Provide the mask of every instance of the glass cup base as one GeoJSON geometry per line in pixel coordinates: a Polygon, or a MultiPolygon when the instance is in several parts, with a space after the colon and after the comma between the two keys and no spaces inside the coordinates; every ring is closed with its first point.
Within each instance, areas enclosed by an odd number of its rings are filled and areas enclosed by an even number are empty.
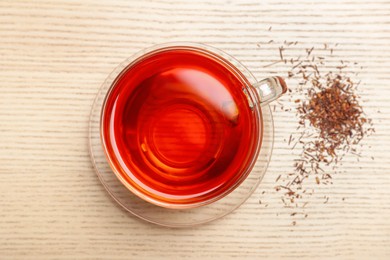
{"type": "MultiPolygon", "coordinates": [[[[252,170],[247,177],[239,186],[226,196],[210,204],[194,208],[180,209],[173,209],[157,206],[146,201],[140,198],[127,189],[120,181],[113,172],[106,158],[101,139],[100,132],[100,124],[102,107],[106,96],[111,86],[116,77],[131,61],[135,57],[130,57],[129,59],[117,67],[109,76],[100,89],[96,97],[91,110],[89,126],[89,146],[91,159],[98,177],[101,182],[112,198],[126,210],[136,216],[149,222],[163,226],[172,227],[188,227],[205,223],[221,218],[236,209],[246,201],[256,189],[260,183],[265,173],[269,163],[273,146],[273,121],[270,107],[267,105],[261,107],[263,129],[263,138],[261,148],[257,159],[252,170]]],[[[227,59],[243,73],[251,83],[255,83],[256,79],[244,66],[232,57],[223,55],[227,59]]],[[[213,48],[212,51],[219,51],[213,48]]]]}

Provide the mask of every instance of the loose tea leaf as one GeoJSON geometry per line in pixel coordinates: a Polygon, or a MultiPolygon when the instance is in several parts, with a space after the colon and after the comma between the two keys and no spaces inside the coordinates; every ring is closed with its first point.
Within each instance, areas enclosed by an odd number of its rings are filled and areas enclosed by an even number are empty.
{"type": "MultiPolygon", "coordinates": [[[[326,66],[326,56],[324,52],[329,50],[330,45],[324,44],[321,57],[314,55],[318,48],[305,48],[305,55],[294,57],[288,55],[288,46],[287,42],[279,48],[280,62],[291,61],[287,63],[291,68],[287,73],[287,77],[298,82],[290,95],[291,106],[295,106],[298,120],[297,132],[289,136],[288,145],[295,149],[301,149],[299,156],[294,161],[294,172],[284,174],[276,179],[276,183],[282,183],[275,187],[276,191],[283,192],[282,201],[286,207],[299,207],[304,208],[308,202],[304,202],[303,206],[298,204],[297,200],[314,192],[308,192],[304,185],[306,179],[314,179],[316,184],[332,184],[332,175],[345,154],[349,153],[360,156],[357,146],[364,137],[370,135],[375,131],[371,120],[365,116],[357,91],[359,84],[353,77],[358,75],[345,72],[344,71],[350,64],[357,65],[348,61],[340,61],[340,65],[334,66],[330,69],[326,66]],[[334,168],[329,170],[330,166],[334,168]]],[[[333,55],[333,48],[330,48],[330,55],[333,55]]],[[[275,62],[267,66],[275,65],[279,62],[275,62]]],[[[324,203],[328,203],[329,197],[327,197],[324,203]]],[[[283,111],[287,110],[282,106],[283,111]]]]}

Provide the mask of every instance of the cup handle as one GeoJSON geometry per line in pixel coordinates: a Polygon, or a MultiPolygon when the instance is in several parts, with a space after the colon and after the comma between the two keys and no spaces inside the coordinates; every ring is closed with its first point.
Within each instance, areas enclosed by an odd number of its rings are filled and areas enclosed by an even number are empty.
{"type": "Polygon", "coordinates": [[[285,93],[286,93],[287,89],[287,86],[283,78],[282,78],[278,76],[274,77],[270,77],[253,84],[253,86],[257,93],[260,98],[260,106],[264,106],[275,100],[285,93]]]}

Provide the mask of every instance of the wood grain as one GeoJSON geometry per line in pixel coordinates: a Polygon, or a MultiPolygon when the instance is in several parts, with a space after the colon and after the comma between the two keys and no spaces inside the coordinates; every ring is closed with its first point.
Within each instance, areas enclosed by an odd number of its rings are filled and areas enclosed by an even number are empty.
{"type": "MultiPolygon", "coordinates": [[[[0,177],[0,259],[199,259],[203,258],[292,259],[390,259],[390,109],[390,0],[363,1],[287,0],[263,1],[250,0],[238,1],[189,1],[167,0],[129,1],[19,1],[1,0],[0,5],[0,177]],[[309,217],[291,216],[291,209],[284,209],[279,194],[274,191],[275,180],[278,175],[292,170],[292,161],[295,157],[286,140],[296,127],[297,122],[293,112],[277,110],[274,114],[275,126],[275,147],[270,167],[260,187],[245,204],[229,216],[212,223],[189,229],[168,229],[146,223],[130,215],[116,204],[105,191],[95,175],[88,153],[88,118],[93,99],[103,81],[115,66],[136,51],[154,44],[172,41],[189,41],[202,42],[222,49],[239,59],[260,79],[275,73],[285,75],[289,67],[283,63],[269,69],[263,66],[279,58],[277,47],[285,41],[300,41],[291,52],[299,55],[307,47],[338,44],[328,66],[333,66],[341,59],[359,62],[360,67],[361,93],[366,113],[373,118],[376,134],[364,140],[364,150],[359,162],[352,156],[347,157],[332,185],[318,187],[305,210],[309,217]],[[323,195],[329,196],[329,203],[323,204],[323,195]]],[[[288,106],[289,98],[283,98],[281,102],[288,106]]]]}

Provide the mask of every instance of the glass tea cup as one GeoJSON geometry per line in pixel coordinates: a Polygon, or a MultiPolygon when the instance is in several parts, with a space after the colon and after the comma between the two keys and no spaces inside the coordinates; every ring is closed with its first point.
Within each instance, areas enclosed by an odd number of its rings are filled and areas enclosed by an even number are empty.
{"type": "Polygon", "coordinates": [[[191,209],[214,203],[234,191],[249,175],[256,161],[262,146],[263,124],[261,107],[278,98],[287,90],[286,85],[281,77],[271,77],[252,84],[246,75],[248,71],[236,60],[220,50],[202,44],[184,43],[173,43],[155,46],[136,54],[112,81],[102,105],[100,123],[100,134],[104,152],[111,169],[120,182],[131,192],[143,200],[158,206],[171,209],[191,209]]]}

